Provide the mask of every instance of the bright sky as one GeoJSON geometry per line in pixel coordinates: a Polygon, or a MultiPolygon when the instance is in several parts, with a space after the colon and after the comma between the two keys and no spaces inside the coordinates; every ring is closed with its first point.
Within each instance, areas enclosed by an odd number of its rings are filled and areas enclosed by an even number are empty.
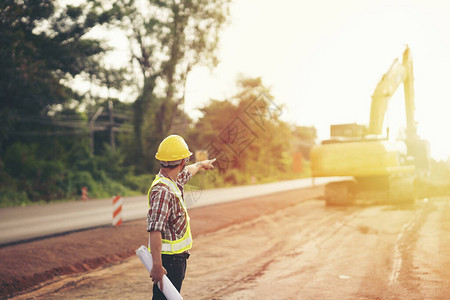
{"type": "MultiPolygon", "coordinates": [[[[314,125],[318,130],[320,140],[329,138],[329,124],[356,122],[366,125],[369,120],[371,95],[381,77],[388,69],[395,58],[401,56],[406,44],[410,45],[414,67],[416,107],[416,117],[420,137],[430,140],[432,157],[446,160],[450,154],[450,142],[445,137],[450,126],[450,120],[447,116],[450,110],[450,1],[424,0],[420,1],[408,0],[318,0],[314,1],[262,0],[235,0],[231,8],[231,23],[222,35],[219,56],[221,63],[211,74],[207,68],[195,68],[188,78],[185,109],[194,118],[200,116],[196,109],[206,104],[210,98],[223,99],[234,94],[237,74],[262,78],[265,85],[270,87],[277,103],[285,105],[282,117],[287,121],[302,125],[314,125]]],[[[402,85],[392,99],[389,114],[390,131],[396,134],[405,123],[403,89],[402,85]]]]}

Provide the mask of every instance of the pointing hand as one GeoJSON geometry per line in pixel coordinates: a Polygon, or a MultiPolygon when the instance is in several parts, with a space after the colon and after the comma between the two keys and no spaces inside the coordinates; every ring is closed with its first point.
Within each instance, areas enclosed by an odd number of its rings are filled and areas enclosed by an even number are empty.
{"type": "Polygon", "coordinates": [[[214,169],[214,165],[213,164],[216,160],[216,158],[215,158],[211,160],[208,160],[202,161],[202,165],[203,169],[208,170],[214,169]]]}

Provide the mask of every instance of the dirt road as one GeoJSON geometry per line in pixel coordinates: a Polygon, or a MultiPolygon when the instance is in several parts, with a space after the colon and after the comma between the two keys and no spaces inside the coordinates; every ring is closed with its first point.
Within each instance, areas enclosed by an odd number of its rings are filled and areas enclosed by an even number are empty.
{"type": "MultiPolygon", "coordinates": [[[[378,206],[327,207],[321,200],[308,200],[284,207],[195,237],[191,257],[188,261],[188,272],[182,291],[184,299],[432,299],[450,299],[450,198],[435,198],[428,201],[419,201],[410,207],[378,206]]],[[[136,257],[130,257],[124,261],[82,274],[58,277],[35,291],[22,295],[16,299],[148,299],[151,293],[150,279],[146,270],[136,257]]],[[[251,205],[240,208],[251,210],[251,205]]],[[[213,226],[215,220],[209,220],[213,226]]]]}

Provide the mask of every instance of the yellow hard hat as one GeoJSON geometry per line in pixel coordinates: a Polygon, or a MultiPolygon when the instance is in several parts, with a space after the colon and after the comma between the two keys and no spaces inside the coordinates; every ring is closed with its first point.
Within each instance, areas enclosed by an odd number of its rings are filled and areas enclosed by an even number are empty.
{"type": "Polygon", "coordinates": [[[163,140],[160,144],[156,153],[155,158],[160,161],[174,161],[186,158],[192,155],[192,154],[189,150],[188,146],[182,137],[178,135],[170,135],[163,140]]]}

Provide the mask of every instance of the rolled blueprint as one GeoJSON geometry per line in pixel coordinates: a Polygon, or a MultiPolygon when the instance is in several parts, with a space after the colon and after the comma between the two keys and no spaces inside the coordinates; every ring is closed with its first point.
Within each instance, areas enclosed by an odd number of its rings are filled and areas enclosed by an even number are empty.
{"type": "MultiPolygon", "coordinates": [[[[165,296],[168,300],[181,300],[183,299],[178,291],[174,286],[166,275],[164,275],[163,278],[163,289],[162,291],[165,296]]],[[[147,247],[145,246],[141,246],[140,248],[136,250],[136,254],[144,265],[150,274],[153,266],[153,262],[152,257],[147,247]]],[[[158,287],[160,287],[160,283],[158,281],[158,287]]]]}

